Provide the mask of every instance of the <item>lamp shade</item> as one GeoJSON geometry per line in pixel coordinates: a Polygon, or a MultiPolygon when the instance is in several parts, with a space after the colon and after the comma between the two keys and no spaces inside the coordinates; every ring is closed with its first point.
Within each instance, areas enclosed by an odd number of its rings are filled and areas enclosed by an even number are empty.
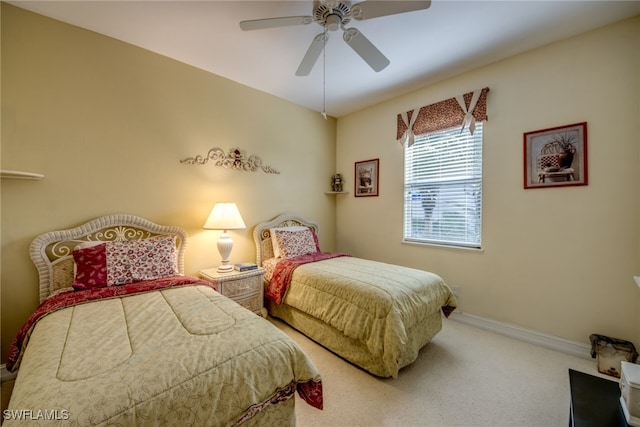
{"type": "Polygon", "coordinates": [[[222,230],[245,229],[246,226],[241,216],[235,203],[216,203],[204,225],[204,229],[222,230]]]}

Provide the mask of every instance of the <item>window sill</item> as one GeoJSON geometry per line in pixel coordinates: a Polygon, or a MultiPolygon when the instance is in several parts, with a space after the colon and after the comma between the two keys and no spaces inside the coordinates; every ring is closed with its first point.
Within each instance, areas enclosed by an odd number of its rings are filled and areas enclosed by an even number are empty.
{"type": "Polygon", "coordinates": [[[428,242],[423,242],[403,240],[402,239],[401,244],[405,245],[427,247],[441,248],[444,249],[457,250],[475,252],[483,253],[484,250],[481,246],[480,248],[467,246],[460,246],[441,244],[434,243],[428,242]]]}

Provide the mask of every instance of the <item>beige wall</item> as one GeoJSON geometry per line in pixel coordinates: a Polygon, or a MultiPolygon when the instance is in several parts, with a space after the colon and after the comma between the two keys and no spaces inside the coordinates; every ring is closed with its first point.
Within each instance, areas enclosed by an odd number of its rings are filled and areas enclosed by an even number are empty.
{"type": "Polygon", "coordinates": [[[295,212],[321,223],[320,244],[328,250],[335,249],[335,199],[324,195],[335,166],[336,119],[324,120],[320,114],[136,47],[4,4],[2,4],[2,124],[1,168],[43,173],[43,181],[1,180],[1,280],[2,362],[17,329],[38,304],[37,274],[28,256],[29,243],[42,232],[73,227],[93,218],[110,213],[131,213],[158,223],[185,226],[191,237],[186,256],[186,272],[193,275],[200,269],[215,266],[220,261],[215,246],[218,232],[200,229],[215,201],[236,201],[249,229],[231,232],[235,242],[231,262],[255,260],[255,252],[251,237],[253,225],[285,211],[295,212]],[[178,160],[207,152],[212,147],[228,148],[239,147],[281,172],[278,176],[261,172],[241,172],[206,166],[185,166],[178,160]]]}
{"type": "Polygon", "coordinates": [[[186,273],[217,264],[216,232],[200,229],[214,201],[236,200],[249,229],[232,232],[235,243],[232,262],[254,259],[250,227],[283,211],[294,211],[320,222],[322,248],[435,271],[459,289],[462,311],[584,343],[593,331],[632,340],[640,347],[640,290],[630,277],[640,274],[640,140],[640,53],[640,18],[620,23],[461,75],[338,120],[324,121],[319,114],[133,46],[2,4],[2,125],[1,167],[46,174],[43,181],[1,180],[1,280],[2,362],[15,332],[37,304],[37,276],[27,254],[30,241],[41,232],[71,227],[100,215],[121,212],[139,215],[159,223],[184,226],[192,237],[186,255],[186,273]],[[402,244],[402,148],[395,140],[396,113],[489,85],[488,120],[485,126],[483,251],[477,252],[402,244]],[[588,121],[590,184],[584,187],[522,190],[522,132],[582,121],[588,121]],[[276,175],[181,165],[178,160],[217,148],[240,147],[282,172],[276,175]],[[380,157],[380,197],[353,198],[353,162],[380,157]],[[324,196],[331,172],[343,172],[350,195],[324,196]]]}
{"type": "Polygon", "coordinates": [[[352,187],[354,162],[380,157],[380,197],[369,198],[339,197],[337,204],[338,249],[359,256],[431,270],[442,275],[450,285],[460,287],[461,311],[586,344],[590,333],[600,333],[633,341],[640,347],[640,290],[631,277],[640,274],[640,49],[640,17],[569,39],[460,75],[338,120],[337,170],[345,174],[352,187]],[[490,87],[484,137],[483,251],[457,250],[402,244],[403,149],[395,140],[396,114],[486,86],[490,87]],[[523,190],[523,132],[569,124],[588,121],[589,186],[523,190]]]}

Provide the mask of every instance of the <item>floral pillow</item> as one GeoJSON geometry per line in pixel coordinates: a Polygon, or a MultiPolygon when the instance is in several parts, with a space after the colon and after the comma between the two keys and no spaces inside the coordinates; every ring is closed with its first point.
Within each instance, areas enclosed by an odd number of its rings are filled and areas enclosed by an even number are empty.
{"type": "Polygon", "coordinates": [[[176,236],[167,236],[133,241],[107,242],[93,246],[76,248],[73,252],[73,256],[76,263],[76,276],[73,285],[74,289],[79,290],[125,284],[141,280],[150,280],[179,274],[177,267],[176,236]]]}
{"type": "Polygon", "coordinates": [[[304,226],[292,226],[290,227],[284,227],[274,228],[270,229],[271,240],[273,249],[273,253],[275,258],[281,258],[280,247],[277,242],[275,237],[275,233],[280,230],[289,231],[301,231],[309,229],[308,227],[304,226]]]}
{"type": "Polygon", "coordinates": [[[176,237],[171,237],[154,238],[137,241],[131,263],[131,272],[132,276],[135,281],[144,280],[151,280],[179,274],[177,266],[176,237]]]}
{"type": "Polygon", "coordinates": [[[288,228],[290,229],[283,228],[273,229],[271,234],[274,244],[274,253],[278,254],[277,256],[281,258],[290,258],[311,253],[318,253],[317,241],[311,230],[307,226],[300,229],[288,228]]]}

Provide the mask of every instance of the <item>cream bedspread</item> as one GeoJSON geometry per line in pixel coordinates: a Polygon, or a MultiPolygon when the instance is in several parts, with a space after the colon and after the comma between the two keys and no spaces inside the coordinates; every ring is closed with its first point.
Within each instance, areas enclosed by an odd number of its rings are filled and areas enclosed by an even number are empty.
{"type": "MultiPolygon", "coordinates": [[[[32,411],[31,417],[46,411],[58,419],[60,425],[223,425],[232,425],[259,412],[260,407],[282,400],[283,390],[314,379],[320,381],[320,376],[313,364],[296,344],[271,324],[206,286],[199,285],[175,288],[82,304],[57,311],[40,320],[33,331],[23,358],[8,410],[32,411]]],[[[6,419],[4,425],[28,425],[23,421],[6,419]]]]}
{"type": "Polygon", "coordinates": [[[352,257],[340,257],[297,266],[283,303],[324,322],[351,338],[363,343],[371,353],[383,355],[383,366],[379,375],[396,377],[400,365],[404,367],[406,359],[415,360],[418,354],[406,355],[408,347],[417,351],[414,346],[408,345],[408,331],[420,327],[428,322],[428,318],[442,309],[447,315],[456,307],[457,302],[451,290],[438,275],[420,270],[352,257]]]}

